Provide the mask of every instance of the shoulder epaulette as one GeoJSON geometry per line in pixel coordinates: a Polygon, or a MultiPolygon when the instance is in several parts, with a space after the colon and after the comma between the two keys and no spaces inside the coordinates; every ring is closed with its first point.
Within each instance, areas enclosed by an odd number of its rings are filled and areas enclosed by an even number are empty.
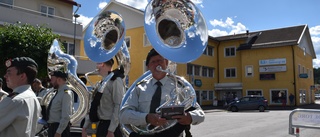
{"type": "Polygon", "coordinates": [[[141,84],[146,82],[146,80],[143,80],[139,82],[135,85],[137,86],[141,84]]]}
{"type": "Polygon", "coordinates": [[[10,97],[12,99],[17,95],[20,93],[13,92],[11,93],[6,97],[10,97]]]}

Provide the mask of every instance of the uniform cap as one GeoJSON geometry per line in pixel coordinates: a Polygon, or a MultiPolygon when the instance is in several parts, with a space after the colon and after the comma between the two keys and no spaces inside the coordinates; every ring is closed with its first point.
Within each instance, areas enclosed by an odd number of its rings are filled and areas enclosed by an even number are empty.
{"type": "Polygon", "coordinates": [[[54,71],[49,74],[52,76],[54,76],[62,78],[66,78],[69,76],[67,74],[61,71],[54,71]]]}
{"type": "Polygon", "coordinates": [[[159,55],[159,54],[155,49],[151,49],[148,54],[146,60],[146,66],[149,64],[150,58],[154,56],[159,55]]]}
{"type": "Polygon", "coordinates": [[[29,57],[17,57],[13,59],[8,59],[5,63],[6,67],[8,68],[13,67],[17,67],[19,68],[31,66],[32,67],[38,68],[38,64],[32,59],[29,57]]]}

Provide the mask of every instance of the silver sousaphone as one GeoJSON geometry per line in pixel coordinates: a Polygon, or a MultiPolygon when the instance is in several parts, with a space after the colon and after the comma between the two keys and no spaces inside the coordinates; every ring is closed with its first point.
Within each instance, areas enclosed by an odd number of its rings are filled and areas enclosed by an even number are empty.
{"type": "MultiPolygon", "coordinates": [[[[118,65],[118,68],[123,67],[124,71],[124,75],[127,76],[129,72],[130,68],[130,55],[126,44],[124,40],[125,36],[125,23],[121,15],[116,12],[112,11],[103,11],[92,20],[88,26],[85,33],[84,40],[84,46],[86,54],[93,62],[100,63],[107,61],[114,57],[115,57],[118,65]]],[[[113,73],[111,73],[103,80],[102,85],[99,85],[100,88],[104,87],[108,80],[112,77],[113,73]]],[[[98,70],[95,70],[89,73],[95,73],[98,70]]]]}
{"type": "MultiPolygon", "coordinates": [[[[145,12],[145,18],[144,27],[149,40],[154,49],[165,58],[170,61],[169,66],[166,68],[157,67],[158,70],[168,73],[168,77],[174,80],[176,84],[176,89],[172,91],[170,95],[166,99],[167,101],[158,107],[156,111],[157,113],[161,113],[161,108],[171,106],[184,106],[185,111],[186,110],[197,105],[196,100],[196,94],[194,89],[190,83],[182,77],[175,75],[176,65],[175,63],[187,63],[195,60],[202,55],[207,46],[208,36],[207,28],[205,20],[199,9],[189,0],[151,0],[146,7],[145,12]]],[[[178,122],[175,120],[169,120],[168,123],[160,127],[158,126],[150,129],[149,124],[145,127],[137,126],[133,124],[121,124],[123,133],[128,137],[131,132],[135,132],[141,134],[154,134],[165,130],[171,127],[178,122]]],[[[147,71],[131,85],[124,97],[121,106],[124,106],[131,93],[135,88],[137,83],[152,78],[151,73],[147,71]]]]}

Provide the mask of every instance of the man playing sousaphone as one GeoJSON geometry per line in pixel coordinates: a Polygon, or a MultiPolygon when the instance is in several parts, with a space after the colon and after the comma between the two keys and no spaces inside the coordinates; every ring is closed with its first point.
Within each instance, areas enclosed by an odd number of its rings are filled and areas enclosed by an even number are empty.
{"type": "MultiPolygon", "coordinates": [[[[152,78],[146,81],[143,81],[137,84],[135,88],[122,107],[120,111],[120,124],[129,124],[137,126],[145,126],[150,123],[153,126],[162,126],[166,124],[168,120],[155,112],[156,107],[157,108],[166,101],[165,96],[171,94],[169,93],[175,89],[175,81],[169,78],[168,77],[166,72],[161,71],[157,70],[158,65],[163,68],[167,68],[168,64],[168,60],[158,54],[158,52],[153,49],[148,53],[146,60],[146,65],[152,74],[152,78]]],[[[172,119],[176,119],[177,123],[172,127],[165,130],[161,132],[150,135],[140,135],[139,133],[131,132],[129,137],[179,137],[183,135],[183,131],[189,129],[191,124],[198,124],[204,121],[205,116],[204,112],[198,104],[196,103],[195,107],[194,107],[189,111],[182,112],[182,115],[178,115],[172,116],[172,119]]],[[[186,136],[191,136],[190,132],[186,132],[186,136]]]]}

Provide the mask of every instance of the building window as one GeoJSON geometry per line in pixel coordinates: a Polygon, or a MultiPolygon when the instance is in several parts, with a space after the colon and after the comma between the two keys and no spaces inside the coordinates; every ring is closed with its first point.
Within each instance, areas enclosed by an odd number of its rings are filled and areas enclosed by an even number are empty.
{"type": "Polygon", "coordinates": [[[247,95],[263,95],[261,90],[247,90],[247,95]]]}
{"type": "Polygon", "coordinates": [[[225,55],[226,57],[235,56],[235,52],[236,48],[234,47],[227,47],[229,48],[225,48],[225,55]]]}
{"type": "Polygon", "coordinates": [[[214,68],[208,68],[208,76],[210,77],[214,77],[214,68]]]}
{"type": "Polygon", "coordinates": [[[199,68],[202,68],[198,65],[194,65],[194,75],[199,76],[200,76],[200,73],[201,69],[199,68]]]}
{"type": "Polygon", "coordinates": [[[145,46],[151,46],[151,44],[149,40],[148,39],[147,35],[145,33],[143,37],[144,45],[145,46]]]}
{"type": "Polygon", "coordinates": [[[313,78],[312,71],[313,70],[309,70],[309,78],[312,79],[313,78]]]}
{"type": "Polygon", "coordinates": [[[286,105],[287,99],[287,90],[280,90],[277,89],[269,91],[271,92],[271,103],[276,104],[280,104],[285,103],[286,105]]]}
{"type": "Polygon", "coordinates": [[[187,74],[189,75],[193,75],[193,65],[191,64],[187,64],[187,74]]]}
{"type": "Polygon", "coordinates": [[[203,77],[207,77],[208,75],[208,68],[206,67],[202,67],[202,75],[203,77]]]}
{"type": "Polygon", "coordinates": [[[210,46],[207,47],[208,51],[207,55],[212,56],[214,55],[214,48],[210,46]]]}
{"type": "Polygon", "coordinates": [[[207,46],[203,53],[204,55],[213,56],[214,52],[213,51],[213,47],[209,46],[207,46]]]}
{"type": "Polygon", "coordinates": [[[213,100],[214,98],[214,91],[209,91],[209,100],[213,100]]]}
{"type": "Polygon", "coordinates": [[[246,66],[246,70],[245,68],[246,72],[246,77],[252,77],[253,75],[253,66],[249,65],[251,66],[246,66]]]}
{"type": "Polygon", "coordinates": [[[225,69],[225,77],[228,78],[235,78],[236,76],[236,69],[234,68],[229,68],[225,69]]]}
{"type": "Polygon", "coordinates": [[[203,53],[205,55],[207,55],[207,49],[206,47],[203,53]]]}
{"type": "Polygon", "coordinates": [[[63,43],[64,48],[66,49],[66,53],[70,55],[75,55],[75,45],[72,43],[64,42],[66,43],[63,43]]]}
{"type": "Polygon", "coordinates": [[[126,45],[128,49],[130,48],[131,44],[131,37],[126,37],[125,40],[126,45]]]}
{"type": "Polygon", "coordinates": [[[53,17],[54,15],[55,9],[52,7],[50,7],[42,5],[40,11],[42,16],[53,17]]]}
{"type": "Polygon", "coordinates": [[[306,90],[299,90],[300,96],[299,94],[300,98],[300,104],[305,104],[306,102],[306,90]]]}
{"type": "Polygon", "coordinates": [[[11,8],[13,7],[13,0],[0,0],[0,6],[11,8]]]}
{"type": "Polygon", "coordinates": [[[301,74],[301,65],[298,65],[298,75],[301,74]]]}
{"type": "Polygon", "coordinates": [[[208,95],[208,91],[202,91],[202,100],[209,100],[208,95]]]}

